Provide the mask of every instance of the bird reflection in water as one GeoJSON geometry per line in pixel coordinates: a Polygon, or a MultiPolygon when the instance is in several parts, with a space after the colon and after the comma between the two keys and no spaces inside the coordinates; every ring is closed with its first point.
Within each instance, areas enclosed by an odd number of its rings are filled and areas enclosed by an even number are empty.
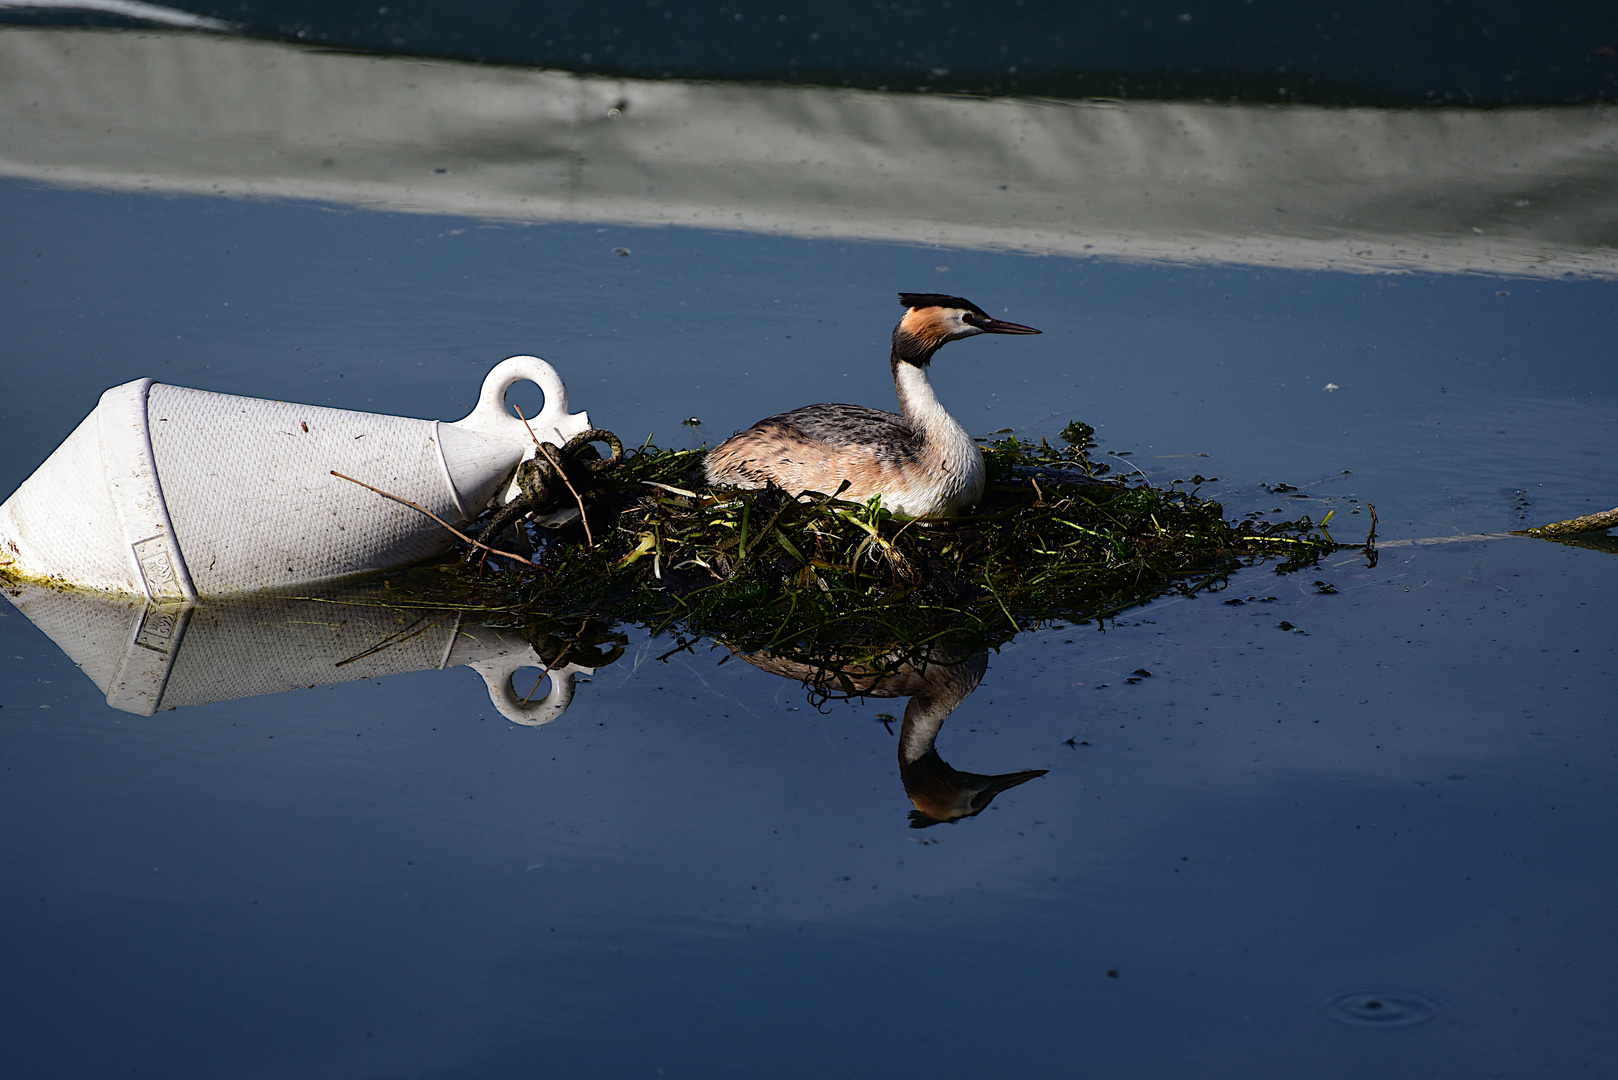
{"type": "Polygon", "coordinates": [[[934,743],[946,719],[978,686],[986,671],[988,653],[980,651],[961,659],[935,658],[884,669],[854,666],[833,670],[825,664],[762,653],[736,653],[740,658],[765,671],[801,682],[815,694],[840,697],[908,698],[899,735],[898,753],[901,781],[914,808],[910,814],[911,828],[925,828],[978,815],[1001,793],[1047,773],[1042,769],[988,775],[959,771],[943,760],[934,743]]]}

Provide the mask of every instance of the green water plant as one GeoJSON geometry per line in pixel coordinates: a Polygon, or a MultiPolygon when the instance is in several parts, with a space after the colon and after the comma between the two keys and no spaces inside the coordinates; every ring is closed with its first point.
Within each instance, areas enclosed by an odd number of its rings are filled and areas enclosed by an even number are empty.
{"type": "Polygon", "coordinates": [[[669,636],[679,649],[706,637],[740,652],[810,657],[831,668],[911,662],[941,648],[953,654],[1001,644],[1030,627],[1101,622],[1168,593],[1192,596],[1219,588],[1240,568],[1268,560],[1283,574],[1312,564],[1339,545],[1307,518],[1265,524],[1226,520],[1221,506],[1178,483],[1157,487],[1138,474],[1119,478],[1092,457],[1092,429],[1077,423],[1064,430],[1061,446],[1006,437],[983,445],[989,481],[984,499],[969,515],[944,519],[904,519],[891,514],[878,498],[855,504],[828,492],[795,499],[778,490],[750,493],[708,490],[701,482],[702,451],[632,450],[610,471],[590,474],[591,486],[582,496],[594,542],[575,524],[556,530],[533,530],[531,566],[503,560],[442,561],[413,574],[414,586],[489,608],[502,608],[551,642],[571,640],[569,626],[595,626],[572,636],[582,641],[626,622],[669,636]]]}

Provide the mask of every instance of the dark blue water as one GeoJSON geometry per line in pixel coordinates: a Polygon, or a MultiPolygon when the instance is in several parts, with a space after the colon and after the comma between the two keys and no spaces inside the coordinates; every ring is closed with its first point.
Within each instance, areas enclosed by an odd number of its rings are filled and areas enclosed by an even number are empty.
{"type": "MultiPolygon", "coordinates": [[[[119,712],[20,614],[0,607],[2,1035],[17,1074],[366,1077],[887,1075],[1334,1076],[1614,1075],[1613,799],[1618,790],[1612,555],[1513,539],[1338,556],[1297,576],[1255,567],[1212,596],[1160,601],[1104,624],[1027,634],[991,658],[984,684],[949,719],[938,749],[963,771],[1051,770],[963,824],[910,830],[884,700],[813,707],[801,687],[699,648],[658,661],[671,645],[642,635],[548,728],[516,728],[492,710],[478,676],[456,668],[133,717],[119,712]],[[1418,1022],[1378,1023],[1381,1000],[1418,1022]]],[[[296,205],[62,191],[1,184],[0,487],[11,491],[113,384],[143,375],[209,389],[422,416],[462,416],[488,366],[516,351],[546,356],[599,425],[671,446],[719,438],[767,413],[815,400],[891,401],[884,351],[900,288],[954,291],[1046,334],[952,345],[934,367],[940,397],[975,431],[1050,435],[1077,417],[1156,481],[1202,473],[1229,510],[1335,511],[1334,533],[1356,541],[1375,502],[1386,540],[1497,531],[1610,507],[1618,427],[1617,308],[1610,283],[1187,268],[663,229],[505,225],[296,205]]]]}
{"type": "MultiPolygon", "coordinates": [[[[940,92],[1362,104],[1540,104],[1612,100],[1618,92],[1618,37],[1609,4],[1579,1],[1537,7],[1503,0],[1333,2],[1140,0],[1112,5],[976,0],[813,0],[694,4],[670,0],[607,0],[587,5],[513,3],[509,0],[236,0],[226,3],[179,0],[171,8],[226,21],[239,33],[346,49],[454,58],[656,78],[743,78],[940,92]]],[[[142,19],[73,11],[1,11],[7,20],[142,25],[142,19]]]]}

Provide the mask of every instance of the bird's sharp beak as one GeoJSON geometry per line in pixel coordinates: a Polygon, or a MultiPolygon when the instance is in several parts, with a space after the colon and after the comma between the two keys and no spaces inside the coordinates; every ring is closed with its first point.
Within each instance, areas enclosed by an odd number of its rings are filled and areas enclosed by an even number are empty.
{"type": "Polygon", "coordinates": [[[1042,334],[1040,330],[1027,326],[976,315],[971,321],[974,326],[987,333],[1017,335],[1025,335],[1042,334]]]}

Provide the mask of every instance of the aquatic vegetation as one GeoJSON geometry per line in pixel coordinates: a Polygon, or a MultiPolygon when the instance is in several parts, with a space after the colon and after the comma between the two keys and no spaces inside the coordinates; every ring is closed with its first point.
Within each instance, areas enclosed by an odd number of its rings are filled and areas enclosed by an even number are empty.
{"type": "Polygon", "coordinates": [[[549,643],[605,644],[618,624],[637,624],[674,637],[676,649],[707,637],[740,652],[808,657],[830,669],[913,662],[941,649],[953,654],[1002,644],[1021,631],[1042,625],[1095,623],[1168,593],[1191,595],[1218,588],[1239,568],[1270,560],[1280,574],[1302,569],[1339,546],[1307,518],[1268,524],[1226,520],[1221,505],[1179,485],[1153,486],[1142,477],[1116,478],[1090,456],[1092,429],[1073,423],[1058,447],[1006,437],[984,445],[989,485],[983,502],[965,517],[908,520],[893,516],[879,500],[853,504],[828,493],[798,501],[777,490],[749,493],[708,490],[701,482],[702,451],[666,451],[647,446],[630,452],[608,473],[568,466],[582,491],[561,496],[587,505],[593,543],[576,522],[557,529],[530,529],[532,568],[463,548],[464,563],[440,562],[400,577],[399,585],[489,608],[504,608],[549,643]]]}

